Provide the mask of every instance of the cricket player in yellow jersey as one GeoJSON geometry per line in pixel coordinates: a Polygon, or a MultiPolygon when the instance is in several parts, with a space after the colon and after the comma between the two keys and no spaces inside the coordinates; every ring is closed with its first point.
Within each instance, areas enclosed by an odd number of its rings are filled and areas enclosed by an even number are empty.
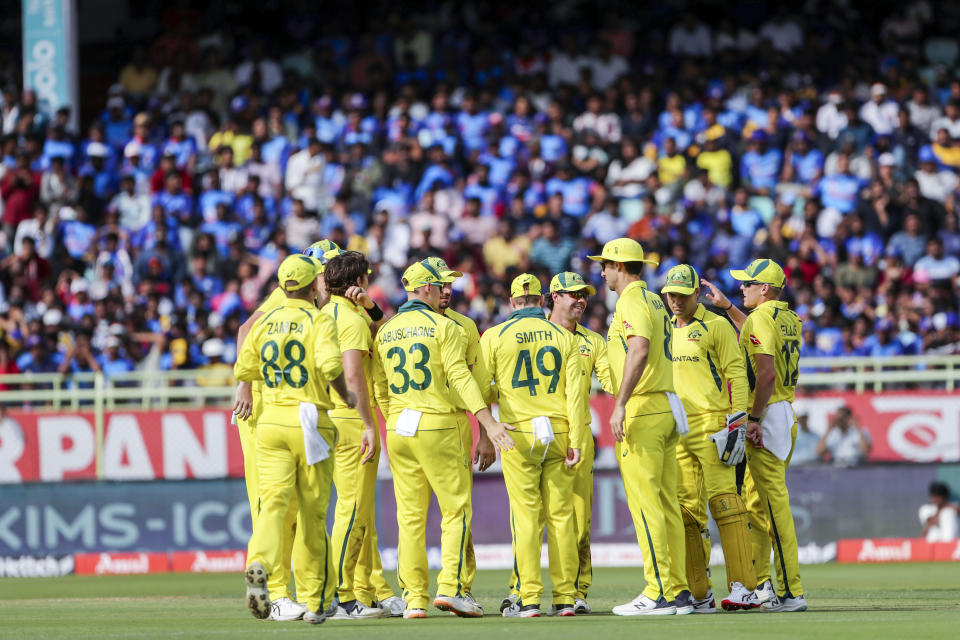
{"type": "MultiPolygon", "coordinates": [[[[255,323],[243,345],[233,370],[238,381],[263,381],[262,410],[258,418],[256,436],[259,512],[248,547],[246,576],[248,606],[257,618],[265,618],[271,613],[267,576],[281,570],[284,521],[292,495],[297,495],[301,535],[310,560],[302,569],[304,589],[298,596],[307,608],[302,619],[315,624],[323,622],[335,592],[332,557],[325,522],[330,496],[333,466],[330,451],[335,443],[336,431],[326,412],[333,407],[326,388],[333,387],[349,405],[356,405],[356,395],[346,388],[334,321],[317,310],[313,301],[320,292],[318,281],[320,262],[300,254],[288,256],[278,268],[278,279],[287,299],[255,323]]],[[[372,458],[372,448],[362,455],[372,458]]]]}
{"type": "Polygon", "coordinates": [[[595,445],[593,435],[589,427],[591,421],[589,399],[593,372],[606,393],[613,393],[607,353],[607,343],[603,336],[581,325],[580,321],[585,313],[587,297],[596,294],[594,287],[586,283],[579,274],[572,272],[562,272],[553,277],[550,284],[552,308],[549,320],[575,335],[583,374],[580,379],[580,386],[587,399],[583,421],[587,427],[583,430],[580,442],[581,462],[574,468],[575,474],[573,494],[575,521],[577,530],[579,569],[575,584],[576,591],[575,614],[589,614],[591,610],[586,600],[588,591],[592,583],[592,566],[590,544],[593,492],[593,471],[595,456],[595,445]]]}
{"type": "Polygon", "coordinates": [[[627,500],[633,519],[644,564],[645,588],[633,601],[613,608],[614,614],[631,616],[684,614],[693,613],[693,601],[686,584],[684,534],[678,499],[678,466],[676,456],[677,432],[685,432],[686,422],[681,402],[674,393],[670,347],[672,327],[666,308],[658,294],[649,291],[641,277],[645,264],[657,264],[645,257],[641,245],[628,237],[606,242],[600,255],[588,257],[602,263],[602,274],[609,288],[619,295],[613,320],[608,333],[608,357],[616,400],[610,420],[627,500]]]}
{"type": "Polygon", "coordinates": [[[805,611],[807,607],[799,571],[798,546],[785,478],[797,432],[797,424],[793,404],[799,371],[801,320],[780,298],[786,285],[786,277],[782,268],[770,259],[757,259],[743,270],[731,270],[731,275],[741,281],[745,307],[753,310],[746,316],[710,283],[703,282],[711,291],[707,299],[725,310],[740,331],[739,343],[746,353],[747,378],[750,387],[747,433],[747,473],[744,488],[751,519],[753,546],[758,582],[757,595],[765,611],[780,612],[805,611]],[[779,585],[775,593],[770,580],[769,562],[772,543],[774,564],[779,585]]]}
{"type": "Polygon", "coordinates": [[[344,375],[349,389],[357,393],[358,407],[352,410],[337,393],[331,394],[335,407],[328,413],[337,428],[338,439],[334,455],[334,479],[337,495],[332,541],[337,578],[338,609],[331,619],[353,619],[376,618],[388,613],[385,607],[395,600],[402,616],[403,605],[383,578],[376,538],[375,517],[375,496],[380,447],[374,404],[373,376],[383,374],[372,358],[373,337],[371,327],[384,316],[377,305],[369,300],[371,314],[365,308],[369,264],[363,255],[354,251],[331,250],[325,253],[324,280],[329,300],[321,311],[332,318],[337,326],[339,346],[343,356],[344,375]],[[370,464],[362,463],[361,450],[374,450],[370,464]],[[378,601],[381,606],[371,606],[378,601]]]}
{"type": "MultiPolygon", "coordinates": [[[[275,621],[291,621],[300,619],[306,610],[304,606],[291,598],[288,590],[291,576],[291,561],[293,566],[293,576],[298,593],[304,590],[304,585],[297,577],[297,568],[304,568],[311,561],[302,541],[302,536],[297,534],[297,519],[298,507],[295,494],[291,500],[283,527],[280,569],[270,576],[269,590],[272,596],[272,608],[269,619],[275,621]]],[[[234,408],[244,461],[245,482],[250,506],[252,524],[257,520],[259,498],[256,459],[256,424],[261,408],[261,393],[262,381],[247,382],[238,381],[234,408]]],[[[283,288],[278,286],[238,329],[237,348],[239,354],[249,332],[256,322],[267,313],[282,305],[286,298],[283,288]]],[[[326,250],[337,248],[336,244],[328,240],[322,240],[308,247],[305,254],[319,259],[326,250]]]]}
{"type": "Polygon", "coordinates": [[[583,372],[575,336],[547,320],[542,308],[543,299],[540,281],[532,274],[522,274],[513,280],[510,291],[513,312],[506,321],[487,330],[481,338],[481,353],[486,377],[480,384],[485,389],[495,380],[501,419],[514,426],[515,448],[503,454],[501,460],[504,479],[510,501],[511,523],[519,599],[501,612],[504,617],[539,617],[543,587],[540,568],[542,536],[541,513],[545,513],[553,595],[553,609],[558,616],[574,616],[575,582],[579,566],[572,495],[575,474],[572,468],[580,461],[579,444],[584,436],[587,396],[581,384],[583,372]]]}
{"type": "Polygon", "coordinates": [[[401,278],[409,299],[395,316],[381,327],[375,339],[374,352],[386,376],[374,380],[377,403],[387,416],[387,445],[396,495],[398,527],[398,576],[406,603],[405,618],[426,618],[429,583],[425,535],[426,518],[431,492],[435,494],[442,514],[441,541],[442,564],[433,606],[465,617],[482,617],[482,608],[463,597],[462,574],[466,540],[472,518],[468,457],[463,449],[462,431],[466,417],[459,408],[461,401],[476,417],[492,442],[503,451],[512,448],[513,442],[507,432],[509,426],[495,421],[465,361],[466,340],[459,325],[438,313],[443,277],[426,259],[408,267],[401,278]]]}
{"type": "Polygon", "coordinates": [[[728,320],[709,311],[699,302],[700,278],[693,266],[681,264],[669,270],[662,292],[673,315],[673,334],[671,344],[674,384],[685,410],[690,431],[676,446],[680,472],[679,499],[686,537],[686,574],[696,613],[714,613],[716,609],[709,573],[709,542],[706,538],[708,506],[719,528],[730,592],[720,603],[724,610],[752,609],[761,606],[754,593],[756,582],[747,509],[736,488],[736,465],[744,459],[748,392],[746,373],[735,330],[728,320]]]}
{"type": "MultiPolygon", "coordinates": [[[[587,297],[596,293],[594,287],[586,283],[579,274],[572,272],[562,272],[553,277],[550,284],[550,302],[551,310],[548,320],[575,335],[579,353],[579,360],[583,373],[580,379],[580,385],[588,400],[583,418],[584,424],[589,425],[591,421],[589,400],[593,371],[606,392],[613,393],[610,379],[606,340],[602,336],[579,324],[585,310],[587,297]]],[[[590,614],[591,610],[586,600],[588,591],[592,583],[592,568],[590,540],[593,492],[593,469],[595,457],[595,442],[589,427],[584,429],[580,444],[581,460],[574,468],[573,501],[577,540],[579,567],[574,584],[576,591],[573,610],[577,615],[590,614]]],[[[501,602],[501,612],[516,602],[519,596],[516,585],[518,576],[515,568],[510,581],[510,595],[501,602]]],[[[541,531],[545,523],[546,514],[541,510],[540,525],[541,531]]]]}
{"type": "MultiPolygon", "coordinates": [[[[463,329],[466,340],[466,362],[475,380],[479,380],[479,374],[482,363],[479,357],[479,348],[480,335],[475,322],[468,317],[450,308],[453,290],[452,283],[463,274],[451,269],[443,259],[438,257],[428,257],[427,262],[439,272],[443,280],[439,308],[439,313],[452,320],[463,329]]],[[[479,430],[478,440],[474,449],[472,430],[468,421],[462,424],[466,427],[461,432],[464,452],[470,458],[473,465],[478,465],[478,470],[483,471],[490,467],[496,460],[496,451],[483,429],[479,430]]],[[[462,575],[463,597],[479,606],[472,594],[472,587],[476,572],[476,558],[471,527],[468,533],[465,548],[464,565],[462,575]]],[[[472,476],[471,472],[470,477],[470,491],[472,496],[472,476]]],[[[462,402],[458,405],[465,411],[466,407],[462,402]]]]}

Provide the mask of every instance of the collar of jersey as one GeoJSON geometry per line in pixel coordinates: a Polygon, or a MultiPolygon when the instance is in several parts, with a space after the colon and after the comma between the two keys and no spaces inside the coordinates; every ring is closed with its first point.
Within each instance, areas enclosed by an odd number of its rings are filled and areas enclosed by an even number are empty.
{"type": "Polygon", "coordinates": [[[759,304],[756,308],[758,309],[764,307],[770,306],[775,307],[782,309],[787,309],[790,307],[786,301],[778,300],[769,300],[759,304]]]}
{"type": "Polygon", "coordinates": [[[398,308],[398,313],[402,313],[408,311],[419,310],[437,313],[434,309],[427,304],[419,300],[413,299],[407,301],[398,308]]]}
{"type": "MultiPolygon", "coordinates": [[[[706,310],[702,303],[698,303],[697,308],[694,313],[691,317],[691,319],[699,320],[702,322],[705,316],[706,310]]],[[[671,322],[676,326],[677,320],[677,316],[673,315],[671,318],[671,322]]]]}
{"type": "Polygon", "coordinates": [[[643,280],[638,280],[630,283],[626,286],[620,296],[627,294],[626,293],[630,290],[634,288],[638,288],[647,289],[647,283],[643,280]]]}
{"type": "Polygon", "coordinates": [[[359,314],[360,312],[360,306],[355,303],[349,299],[343,296],[335,295],[330,295],[330,302],[340,303],[345,305],[359,314]]]}
{"type": "Polygon", "coordinates": [[[281,306],[286,307],[291,307],[295,308],[299,307],[306,308],[316,308],[316,305],[308,301],[296,298],[291,298],[287,297],[283,302],[281,306]]]}
{"type": "Polygon", "coordinates": [[[508,320],[524,318],[540,318],[546,320],[546,315],[541,307],[529,307],[516,310],[508,316],[508,320]]]}

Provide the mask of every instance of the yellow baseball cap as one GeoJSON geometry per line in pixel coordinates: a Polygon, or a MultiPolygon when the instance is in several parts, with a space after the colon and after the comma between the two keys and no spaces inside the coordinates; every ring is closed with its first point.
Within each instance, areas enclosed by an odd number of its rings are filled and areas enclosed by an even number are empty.
{"type": "Polygon", "coordinates": [[[334,249],[341,249],[336,243],[326,239],[324,239],[310,245],[304,250],[304,254],[311,257],[319,259],[321,257],[327,252],[334,249]]]}
{"type": "Polygon", "coordinates": [[[277,276],[281,287],[286,291],[293,291],[301,289],[313,283],[317,276],[321,271],[320,261],[302,254],[293,254],[284,259],[278,269],[277,276]],[[291,280],[296,282],[295,286],[288,287],[286,283],[291,280]]]}
{"type": "Polygon", "coordinates": [[[643,262],[654,265],[658,265],[658,261],[645,259],[643,248],[638,242],[629,238],[619,238],[606,243],[603,248],[601,255],[597,256],[587,256],[590,260],[597,261],[604,261],[624,263],[631,262],[643,262]]]}
{"type": "Polygon", "coordinates": [[[597,292],[592,285],[586,283],[580,274],[573,272],[562,272],[555,275],[551,280],[549,288],[550,292],[562,292],[586,290],[589,295],[593,295],[597,292]]]}
{"type": "Polygon", "coordinates": [[[439,270],[430,264],[429,260],[425,259],[409,266],[404,272],[402,277],[405,282],[404,287],[406,291],[412,291],[426,284],[443,284],[444,280],[439,270]]]}
{"type": "Polygon", "coordinates": [[[462,272],[450,269],[447,263],[442,258],[436,257],[429,257],[425,259],[430,265],[440,273],[443,282],[448,283],[452,282],[463,275],[462,272]]]}
{"type": "Polygon", "coordinates": [[[782,288],[786,283],[786,277],[782,268],[776,263],[770,259],[762,258],[753,261],[746,269],[740,270],[730,270],[730,274],[737,280],[748,282],[756,282],[782,288]]]}
{"type": "Polygon", "coordinates": [[[666,277],[665,286],[661,289],[661,293],[675,293],[683,295],[688,295],[693,294],[700,285],[700,279],[698,274],[692,266],[685,264],[681,264],[671,268],[668,272],[666,277]]]}
{"type": "Polygon", "coordinates": [[[514,278],[511,284],[510,294],[512,298],[522,297],[528,295],[542,295],[542,287],[538,278],[531,274],[525,273],[514,278]]]}

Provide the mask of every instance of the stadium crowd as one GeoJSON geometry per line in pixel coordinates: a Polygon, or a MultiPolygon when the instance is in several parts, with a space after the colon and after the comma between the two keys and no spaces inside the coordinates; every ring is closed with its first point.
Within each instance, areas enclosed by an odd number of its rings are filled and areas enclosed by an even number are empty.
{"type": "MultiPolygon", "coordinates": [[[[957,352],[960,341],[960,206],[960,80],[956,75],[957,41],[936,36],[957,20],[955,6],[920,1],[899,3],[885,15],[859,15],[846,3],[808,3],[806,16],[775,9],[685,11],[631,8],[629,15],[591,3],[553,3],[549,12],[509,3],[447,4],[426,16],[371,11],[365,31],[324,21],[309,8],[266,8],[256,17],[285,36],[257,38],[253,17],[222,14],[232,6],[161,11],[166,3],[145,3],[164,19],[133,48],[96,114],[84,114],[83,130],[71,130],[69,108],[48,114],[32,92],[7,85],[0,100],[2,223],[0,253],[0,373],[224,367],[234,359],[236,329],[271,288],[279,261],[322,237],[365,254],[374,266],[370,294],[386,309],[405,300],[398,276],[413,259],[438,254],[463,273],[453,306],[485,328],[508,316],[506,282],[525,270],[542,277],[570,268],[601,285],[598,267],[584,259],[614,237],[630,236],[660,260],[645,278],[655,291],[672,265],[688,262],[731,296],[738,290],[728,271],[764,254],[786,266],[791,304],[804,321],[803,356],[882,355],[957,352]]],[[[599,285],[587,325],[603,332],[615,298],[599,285]]]]}

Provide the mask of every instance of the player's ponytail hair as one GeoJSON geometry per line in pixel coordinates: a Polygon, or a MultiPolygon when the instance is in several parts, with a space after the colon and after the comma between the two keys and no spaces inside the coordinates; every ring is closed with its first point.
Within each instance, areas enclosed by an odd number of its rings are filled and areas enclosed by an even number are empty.
{"type": "Polygon", "coordinates": [[[329,294],[342,296],[351,286],[355,286],[368,273],[370,266],[368,260],[360,253],[356,251],[347,251],[334,257],[325,265],[324,280],[329,294]]]}

